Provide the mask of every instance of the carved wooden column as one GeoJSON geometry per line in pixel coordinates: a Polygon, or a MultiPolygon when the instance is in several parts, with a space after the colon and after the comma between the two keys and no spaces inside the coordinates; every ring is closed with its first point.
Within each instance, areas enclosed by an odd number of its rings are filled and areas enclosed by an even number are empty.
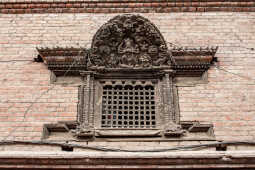
{"type": "Polygon", "coordinates": [[[78,126],[75,132],[75,135],[79,137],[89,137],[94,136],[94,98],[95,94],[94,83],[94,72],[90,71],[84,71],[80,73],[83,78],[84,84],[79,87],[79,92],[78,115],[78,126]]]}
{"type": "Polygon", "coordinates": [[[173,95],[172,96],[173,92],[172,77],[172,72],[170,70],[166,70],[165,73],[163,84],[164,98],[163,96],[164,108],[164,119],[165,123],[172,121],[174,121],[174,114],[173,95]]]}
{"type": "Polygon", "coordinates": [[[164,114],[164,135],[167,136],[179,136],[183,134],[184,132],[181,127],[182,126],[178,124],[179,122],[176,118],[178,117],[175,112],[176,110],[174,102],[175,98],[174,100],[173,82],[173,78],[174,74],[173,70],[164,70],[163,87],[163,96],[164,114]]]}

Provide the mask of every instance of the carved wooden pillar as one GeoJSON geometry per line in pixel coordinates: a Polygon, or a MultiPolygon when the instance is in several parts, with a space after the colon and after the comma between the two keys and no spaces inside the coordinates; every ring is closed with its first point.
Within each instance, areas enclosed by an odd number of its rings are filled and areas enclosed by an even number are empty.
{"type": "Polygon", "coordinates": [[[75,132],[75,135],[79,137],[89,137],[94,136],[94,98],[95,94],[94,83],[94,72],[89,71],[85,71],[80,73],[83,78],[84,84],[79,87],[79,93],[78,114],[78,126],[75,132]]]}
{"type": "Polygon", "coordinates": [[[165,123],[172,121],[175,122],[174,119],[174,107],[173,100],[174,102],[173,95],[173,89],[172,76],[170,71],[165,71],[165,74],[163,83],[164,95],[163,99],[164,105],[164,119],[165,123]]]}
{"type": "Polygon", "coordinates": [[[171,70],[165,70],[164,72],[165,74],[163,80],[163,96],[164,114],[164,135],[167,136],[179,136],[183,134],[184,132],[179,124],[179,122],[177,119],[178,117],[176,112],[176,108],[174,96],[173,84],[173,80],[174,72],[171,70]]]}
{"type": "Polygon", "coordinates": [[[83,84],[84,85],[80,85],[78,89],[78,102],[77,109],[78,113],[77,116],[77,120],[78,124],[82,124],[83,107],[84,105],[84,91],[85,85],[83,84]]]}

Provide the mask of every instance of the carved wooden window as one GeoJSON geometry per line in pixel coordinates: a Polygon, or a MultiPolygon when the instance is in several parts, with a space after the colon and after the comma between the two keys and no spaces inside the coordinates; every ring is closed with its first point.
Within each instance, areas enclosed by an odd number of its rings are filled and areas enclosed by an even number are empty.
{"type": "MultiPolygon", "coordinates": [[[[92,42],[91,49],[64,48],[44,49],[38,49],[40,54],[38,60],[43,60],[54,73],[57,76],[67,75],[80,76],[83,82],[79,89],[79,98],[77,120],[77,124],[63,126],[64,129],[70,129],[76,137],[85,138],[92,137],[96,138],[117,136],[134,137],[155,137],[164,138],[172,136],[174,137],[183,135],[185,131],[194,132],[203,130],[207,132],[211,125],[205,125],[201,126],[196,123],[181,123],[180,120],[176,82],[179,78],[186,77],[201,77],[214,61],[217,48],[178,48],[168,49],[167,45],[163,37],[155,25],[143,17],[138,15],[120,15],[115,17],[101,27],[94,36],[92,42]]],[[[58,125],[54,130],[60,130],[58,125]]]]}
{"type": "MultiPolygon", "coordinates": [[[[183,133],[178,124],[179,122],[179,113],[177,101],[176,99],[177,95],[176,87],[173,86],[172,71],[166,71],[159,74],[158,72],[145,71],[144,69],[139,69],[134,72],[127,74],[118,72],[112,72],[108,74],[102,74],[90,71],[82,73],[85,84],[81,87],[79,92],[80,96],[78,119],[83,129],[91,129],[96,136],[160,136],[164,134],[167,135],[179,135],[183,133]]],[[[79,136],[83,136],[84,134],[80,132],[79,136]]],[[[89,135],[87,132],[85,136],[89,135]]]]}

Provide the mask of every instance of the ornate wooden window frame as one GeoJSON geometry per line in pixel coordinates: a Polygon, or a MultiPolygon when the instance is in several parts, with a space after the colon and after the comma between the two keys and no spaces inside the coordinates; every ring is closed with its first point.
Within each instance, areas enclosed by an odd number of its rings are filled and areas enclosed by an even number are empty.
{"type": "Polygon", "coordinates": [[[181,122],[180,117],[178,99],[177,85],[176,80],[180,77],[201,77],[209,68],[216,59],[215,55],[217,47],[207,48],[178,48],[168,49],[165,40],[155,25],[140,15],[134,15],[126,14],[117,16],[112,19],[105,24],[98,30],[93,39],[91,49],[75,48],[38,48],[39,55],[36,61],[44,61],[48,67],[57,76],[64,76],[69,75],[82,77],[82,84],[79,88],[79,100],[78,107],[77,122],[73,124],[63,123],[56,125],[45,125],[45,135],[51,132],[62,127],[68,131],[72,132],[75,137],[82,138],[119,137],[158,137],[162,139],[170,137],[175,137],[180,138],[188,133],[197,132],[205,132],[212,136],[212,124],[201,124],[198,122],[181,122]],[[138,130],[126,129],[119,129],[109,130],[100,128],[100,110],[101,96],[98,83],[103,80],[130,80],[137,81],[143,79],[153,79],[157,81],[156,85],[157,95],[157,120],[159,125],[155,130],[149,129],[138,130]]]}
{"type": "MultiPolygon", "coordinates": [[[[179,136],[184,133],[179,124],[180,120],[178,104],[177,99],[177,89],[173,85],[173,77],[172,71],[168,70],[163,71],[165,72],[159,73],[143,73],[139,76],[145,74],[147,79],[152,79],[156,82],[155,87],[157,93],[156,98],[157,107],[156,112],[158,125],[156,129],[153,130],[149,129],[142,129],[138,130],[130,129],[103,129],[98,126],[100,126],[101,104],[100,92],[98,83],[108,78],[108,80],[120,80],[128,79],[131,81],[136,81],[141,80],[137,73],[133,74],[122,75],[120,79],[120,75],[118,71],[117,75],[113,73],[106,75],[102,74],[98,74],[95,72],[83,72],[82,75],[84,78],[85,83],[81,86],[79,90],[78,119],[80,126],[76,132],[76,135],[80,137],[95,136],[134,136],[166,136],[179,136]],[[86,128],[86,131],[81,130],[86,128]]],[[[143,68],[141,71],[144,72],[143,68]]],[[[135,72],[139,72],[138,70],[135,72]]]]}

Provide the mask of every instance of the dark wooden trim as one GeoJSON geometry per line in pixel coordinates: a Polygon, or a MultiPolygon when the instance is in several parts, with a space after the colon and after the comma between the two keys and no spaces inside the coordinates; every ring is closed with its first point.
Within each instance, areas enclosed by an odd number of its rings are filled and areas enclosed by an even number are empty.
{"type": "Polygon", "coordinates": [[[136,0],[127,0],[123,1],[119,0],[99,0],[85,1],[81,0],[73,1],[66,1],[68,0],[50,2],[44,1],[27,1],[26,0],[19,2],[0,2],[0,13],[7,14],[14,14],[37,13],[154,13],[152,12],[159,13],[182,12],[248,12],[255,12],[255,2],[252,0],[177,0],[173,1],[167,0],[136,0]]]}
{"type": "MultiPolygon", "coordinates": [[[[192,140],[192,141],[215,140],[215,137],[213,131],[213,124],[207,123],[201,123],[194,121],[181,121],[177,123],[180,124],[182,129],[186,130],[187,134],[184,136],[173,136],[172,134],[171,138],[161,136],[158,132],[161,129],[145,130],[144,129],[144,134],[139,133],[136,135],[127,135],[127,132],[131,129],[127,130],[123,130],[124,132],[120,132],[118,136],[116,132],[120,129],[111,130],[115,132],[109,133],[110,129],[106,130],[102,130],[98,129],[96,131],[96,135],[97,137],[92,140],[97,141],[141,141],[188,141],[192,140]],[[135,137],[136,136],[138,138],[117,138],[121,136],[123,137],[126,136],[131,136],[135,137]],[[194,135],[198,132],[199,132],[201,136],[202,137],[194,137],[194,135]],[[100,138],[102,139],[96,138],[100,136],[104,136],[109,138],[100,138]],[[154,138],[149,138],[150,136],[154,136],[154,138]],[[148,131],[149,133],[146,132],[148,131]]],[[[53,136],[57,134],[61,134],[61,136],[66,136],[64,135],[70,132],[75,132],[79,123],[75,122],[76,121],[72,121],[70,122],[60,122],[53,124],[45,124],[44,127],[43,135],[42,139],[49,141],[51,141],[51,136],[53,136]]],[[[92,139],[84,138],[79,138],[80,141],[89,141],[92,139]]],[[[54,138],[54,140],[59,140],[56,138],[54,138]]],[[[72,140],[77,138],[69,138],[72,139],[72,140]]],[[[91,137],[93,136],[92,134],[91,137]]]]}
{"type": "MultiPolygon", "coordinates": [[[[218,60],[215,55],[219,47],[201,47],[197,48],[185,47],[178,48],[169,49],[169,53],[171,53],[173,57],[174,62],[171,66],[163,67],[154,67],[150,69],[143,69],[137,68],[133,69],[113,68],[103,68],[89,69],[95,72],[95,77],[103,78],[108,76],[118,78],[123,77],[123,74],[108,74],[114,72],[118,73],[120,72],[124,73],[141,73],[141,78],[145,78],[143,73],[153,72],[154,73],[147,78],[151,78],[151,76],[162,77],[158,72],[163,69],[165,70],[170,69],[175,70],[177,76],[186,76],[201,77],[205,71],[209,69],[212,64],[218,60]]],[[[40,57],[47,65],[49,70],[53,71],[56,76],[67,75],[74,75],[79,76],[81,71],[87,70],[87,59],[90,54],[91,49],[79,48],[63,48],[59,47],[57,48],[37,48],[39,54],[35,60],[35,61],[40,62],[40,57]]],[[[132,78],[132,75],[128,75],[127,78],[132,78]]],[[[138,74],[136,76],[138,79],[138,74]]]]}

